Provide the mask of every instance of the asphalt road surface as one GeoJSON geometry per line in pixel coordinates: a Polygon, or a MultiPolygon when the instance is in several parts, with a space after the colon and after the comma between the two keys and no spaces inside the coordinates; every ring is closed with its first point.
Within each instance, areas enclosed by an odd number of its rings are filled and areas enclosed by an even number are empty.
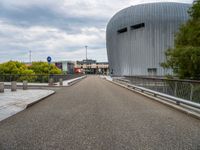
{"type": "Polygon", "coordinates": [[[56,149],[67,150],[139,150],[200,150],[200,121],[159,103],[115,85],[98,77],[91,76],[74,85],[58,90],[56,94],[38,103],[26,110],[1,122],[0,123],[0,150],[8,149],[9,150],[15,149],[22,150],[26,149],[43,150],[52,150],[56,149]]]}

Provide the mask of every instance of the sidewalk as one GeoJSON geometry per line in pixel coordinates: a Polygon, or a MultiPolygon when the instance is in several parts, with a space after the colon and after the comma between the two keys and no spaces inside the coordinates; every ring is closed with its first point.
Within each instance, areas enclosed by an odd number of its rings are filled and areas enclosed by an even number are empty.
{"type": "Polygon", "coordinates": [[[4,93],[0,93],[0,121],[5,119],[27,108],[27,106],[28,106],[38,101],[42,100],[42,99],[51,95],[55,93],[54,91],[50,90],[18,90],[15,92],[11,92],[11,91],[6,89],[4,93]]]}

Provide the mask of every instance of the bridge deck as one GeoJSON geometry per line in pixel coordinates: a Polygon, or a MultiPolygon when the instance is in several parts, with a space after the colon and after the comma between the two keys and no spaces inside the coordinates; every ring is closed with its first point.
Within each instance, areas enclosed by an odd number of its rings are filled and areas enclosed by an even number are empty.
{"type": "Polygon", "coordinates": [[[76,85],[58,90],[56,94],[48,98],[20,113],[1,122],[0,123],[0,149],[74,149],[89,149],[94,150],[103,149],[107,150],[130,149],[155,149],[174,149],[186,150],[193,149],[200,149],[200,121],[168,107],[142,96],[117,86],[104,80],[94,76],[92,76],[85,79],[76,85]]]}

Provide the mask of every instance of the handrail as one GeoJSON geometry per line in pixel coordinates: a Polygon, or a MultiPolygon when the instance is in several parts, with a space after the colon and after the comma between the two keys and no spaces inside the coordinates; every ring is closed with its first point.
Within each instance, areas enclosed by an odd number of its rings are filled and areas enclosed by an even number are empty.
{"type": "Polygon", "coordinates": [[[180,82],[195,83],[200,83],[200,80],[195,80],[181,79],[171,79],[160,77],[156,77],[142,76],[125,76],[123,77],[129,78],[146,79],[153,80],[168,81],[173,81],[180,82]]]}
{"type": "Polygon", "coordinates": [[[151,93],[152,94],[156,97],[158,96],[169,99],[174,101],[178,104],[182,103],[183,104],[188,105],[192,107],[194,107],[200,109],[200,104],[189,101],[179,98],[165,94],[158,92],[152,90],[137,86],[131,84],[127,84],[128,87],[131,87],[135,89],[139,89],[140,91],[144,93],[145,92],[151,93]]]}
{"type": "Polygon", "coordinates": [[[183,104],[193,107],[200,109],[200,104],[189,101],[179,98],[165,94],[158,92],[152,90],[137,86],[131,84],[127,84],[127,87],[131,87],[136,90],[140,90],[140,92],[145,93],[149,93],[153,95],[155,97],[159,96],[160,97],[166,98],[170,100],[174,101],[178,104],[182,103],[183,104]]]}

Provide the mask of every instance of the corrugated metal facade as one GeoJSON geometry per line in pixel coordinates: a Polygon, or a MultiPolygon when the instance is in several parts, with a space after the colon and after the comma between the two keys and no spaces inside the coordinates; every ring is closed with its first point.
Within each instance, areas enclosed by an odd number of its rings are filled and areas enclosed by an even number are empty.
{"type": "Polygon", "coordinates": [[[155,3],[143,4],[129,7],[121,11],[114,16],[110,21],[107,26],[107,33],[106,37],[108,58],[110,66],[110,71],[115,75],[121,76],[125,75],[129,76],[136,75],[148,75],[151,71],[156,69],[156,75],[163,75],[165,74],[164,70],[160,67],[160,63],[165,60],[165,56],[164,52],[169,48],[174,46],[174,38],[175,34],[178,30],[181,24],[185,23],[188,19],[188,15],[187,11],[191,4],[175,3],[168,2],[166,3],[155,3]]]}

